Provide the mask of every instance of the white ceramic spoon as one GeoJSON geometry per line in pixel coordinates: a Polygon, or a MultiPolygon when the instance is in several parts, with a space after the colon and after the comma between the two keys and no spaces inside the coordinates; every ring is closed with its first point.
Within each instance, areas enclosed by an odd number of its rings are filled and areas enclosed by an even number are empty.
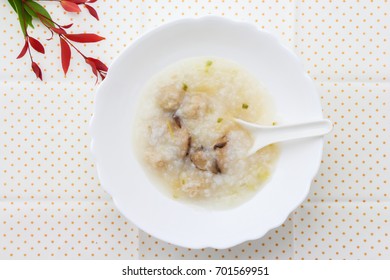
{"type": "Polygon", "coordinates": [[[254,144],[248,152],[248,156],[254,153],[260,149],[268,145],[275,143],[291,140],[325,135],[331,131],[333,127],[331,122],[327,119],[305,123],[295,124],[276,126],[264,126],[252,123],[247,122],[240,119],[235,119],[236,122],[251,132],[254,138],[254,144]]]}

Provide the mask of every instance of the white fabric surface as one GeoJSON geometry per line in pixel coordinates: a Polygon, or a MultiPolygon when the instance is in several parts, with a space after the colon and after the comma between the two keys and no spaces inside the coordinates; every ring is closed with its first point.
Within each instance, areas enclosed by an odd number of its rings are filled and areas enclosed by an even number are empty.
{"type": "Polygon", "coordinates": [[[326,137],[323,162],[307,199],[282,226],[269,232],[265,237],[225,250],[191,250],[170,245],[139,231],[116,210],[109,195],[104,192],[99,184],[93,159],[89,151],[88,123],[93,111],[94,79],[88,67],[75,52],[68,77],[64,78],[61,68],[58,41],[49,42],[44,39],[50,36],[39,25],[30,33],[45,43],[46,55],[34,55],[44,71],[44,83],[36,79],[30,70],[28,57],[16,60],[23,43],[16,16],[4,0],[0,5],[0,250],[0,259],[91,259],[136,258],[155,259],[337,259],[390,259],[389,163],[390,95],[389,71],[390,61],[390,1],[207,1],[203,0],[181,1],[161,1],[101,0],[94,4],[102,20],[98,22],[84,11],[79,15],[65,14],[57,3],[45,3],[56,21],[63,23],[75,22],[74,32],[96,32],[108,39],[96,45],[80,46],[85,50],[109,64],[124,48],[147,30],[174,19],[212,14],[251,22],[274,33],[302,59],[306,69],[317,85],[325,115],[335,123],[334,131],[326,137]]]}

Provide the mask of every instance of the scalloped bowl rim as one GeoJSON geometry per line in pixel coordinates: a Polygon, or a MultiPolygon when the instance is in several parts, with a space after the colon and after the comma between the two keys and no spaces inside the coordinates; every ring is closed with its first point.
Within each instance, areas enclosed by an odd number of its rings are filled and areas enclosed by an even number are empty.
{"type": "MultiPolygon", "coordinates": [[[[100,86],[95,95],[94,112],[90,122],[90,132],[92,139],[90,148],[96,162],[98,176],[105,191],[112,196],[114,203],[121,213],[139,228],[144,231],[164,241],[180,246],[197,249],[209,247],[220,249],[231,247],[250,240],[258,239],[265,235],[268,231],[281,225],[286,220],[290,213],[304,201],[309,192],[311,183],[319,168],[322,155],[323,141],[322,137],[306,141],[315,141],[317,152],[313,157],[311,166],[307,167],[305,178],[300,181],[301,194],[287,207],[283,204],[284,209],[276,216],[264,226],[260,221],[255,222],[255,226],[249,231],[242,231],[241,234],[237,234],[226,239],[216,235],[211,238],[207,239],[186,238],[175,236],[149,226],[152,221],[145,222],[137,218],[138,212],[129,212],[126,205],[126,199],[117,194],[118,190],[112,183],[110,171],[105,170],[106,166],[104,164],[107,158],[103,145],[98,146],[104,132],[101,131],[106,124],[104,124],[104,106],[101,104],[108,101],[103,97],[108,94],[112,94],[111,87],[119,81],[115,78],[121,75],[121,61],[135,49],[161,32],[180,26],[223,25],[252,32],[264,36],[268,36],[271,41],[283,52],[289,62],[295,70],[299,70],[300,74],[301,82],[306,84],[313,97],[311,106],[315,107],[316,114],[316,118],[322,118],[320,100],[313,83],[307,74],[304,72],[303,67],[297,56],[283,45],[275,36],[268,32],[261,30],[251,23],[236,21],[214,16],[208,16],[199,18],[189,18],[176,20],[165,24],[150,31],[141,36],[124,50],[114,61],[111,65],[107,76],[100,86]]],[[[282,150],[289,149],[289,145],[286,149],[283,144],[282,150]]],[[[262,189],[256,196],[261,196],[262,189]]],[[[145,209],[139,209],[140,212],[145,209]]],[[[157,188],[154,189],[159,192],[157,188]]]]}

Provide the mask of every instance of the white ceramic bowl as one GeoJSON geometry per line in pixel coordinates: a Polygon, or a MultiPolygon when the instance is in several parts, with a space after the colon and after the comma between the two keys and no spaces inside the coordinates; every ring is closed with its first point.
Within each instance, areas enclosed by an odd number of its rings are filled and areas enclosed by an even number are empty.
{"type": "Polygon", "coordinates": [[[283,46],[276,37],[269,33],[261,31],[251,24],[233,21],[217,17],[204,17],[197,19],[185,19],[166,24],[149,32],[127,47],[111,66],[107,77],[96,94],[94,115],[91,122],[92,150],[97,162],[98,173],[102,186],[112,197],[120,212],[142,230],[162,240],[181,246],[193,248],[211,247],[216,248],[227,248],[249,240],[260,238],[270,230],[282,224],[288,216],[307,196],[312,180],[318,170],[322,154],[323,141],[321,137],[307,139],[281,144],[281,153],[275,172],[267,184],[248,202],[238,207],[227,210],[207,210],[173,200],[163,194],[149,180],[135,157],[131,143],[132,125],[136,105],[142,88],[149,79],[168,65],[185,58],[200,56],[216,56],[235,61],[250,71],[267,87],[275,102],[278,116],[285,123],[295,123],[323,119],[319,97],[312,82],[305,73],[301,64],[293,53],[283,46]]]}

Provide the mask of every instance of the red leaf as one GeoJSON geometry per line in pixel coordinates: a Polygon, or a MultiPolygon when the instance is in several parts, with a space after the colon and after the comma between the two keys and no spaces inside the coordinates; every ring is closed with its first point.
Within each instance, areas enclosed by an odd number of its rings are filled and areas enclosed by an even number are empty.
{"type": "Polygon", "coordinates": [[[68,44],[64,39],[60,38],[61,53],[62,65],[63,70],[65,74],[66,75],[68,71],[70,63],[71,55],[71,50],[68,44]]]}
{"type": "Polygon", "coordinates": [[[101,77],[102,81],[106,78],[106,73],[99,72],[99,73],[101,77]]]}
{"type": "Polygon", "coordinates": [[[77,4],[73,2],[67,1],[60,1],[61,4],[64,9],[65,10],[69,12],[81,12],[81,10],[77,4]]]}
{"type": "Polygon", "coordinates": [[[93,7],[86,4],[84,5],[92,16],[98,20],[99,20],[99,17],[96,11],[93,7]]]}
{"type": "Polygon", "coordinates": [[[45,52],[45,51],[43,46],[39,41],[32,37],[28,37],[30,45],[38,52],[42,53],[43,55],[45,52]]]}
{"type": "Polygon", "coordinates": [[[26,53],[28,48],[28,41],[26,40],[23,48],[17,58],[18,59],[22,58],[26,53]]]}
{"type": "Polygon", "coordinates": [[[58,28],[52,27],[51,30],[52,30],[58,34],[66,34],[66,31],[60,28],[58,28]]]}
{"type": "Polygon", "coordinates": [[[86,33],[84,34],[65,34],[64,36],[70,40],[75,42],[84,43],[91,43],[98,42],[105,39],[104,37],[99,36],[95,34],[86,33]]]}
{"type": "Polygon", "coordinates": [[[33,62],[32,63],[32,69],[34,72],[37,78],[40,78],[38,79],[42,80],[42,72],[40,68],[37,63],[33,62]]]}
{"type": "Polygon", "coordinates": [[[62,26],[61,27],[65,29],[67,29],[73,26],[73,23],[70,24],[62,26]]]}
{"type": "Polygon", "coordinates": [[[90,57],[86,58],[94,62],[95,65],[98,70],[101,71],[107,72],[108,71],[108,67],[102,62],[100,60],[93,58],[90,57]]]}
{"type": "Polygon", "coordinates": [[[87,64],[89,64],[91,67],[94,75],[96,76],[98,75],[96,66],[94,62],[94,61],[89,58],[86,58],[85,60],[87,64]]]}
{"type": "Polygon", "coordinates": [[[83,4],[87,2],[89,0],[66,0],[64,1],[68,1],[78,4],[83,4]]]}

